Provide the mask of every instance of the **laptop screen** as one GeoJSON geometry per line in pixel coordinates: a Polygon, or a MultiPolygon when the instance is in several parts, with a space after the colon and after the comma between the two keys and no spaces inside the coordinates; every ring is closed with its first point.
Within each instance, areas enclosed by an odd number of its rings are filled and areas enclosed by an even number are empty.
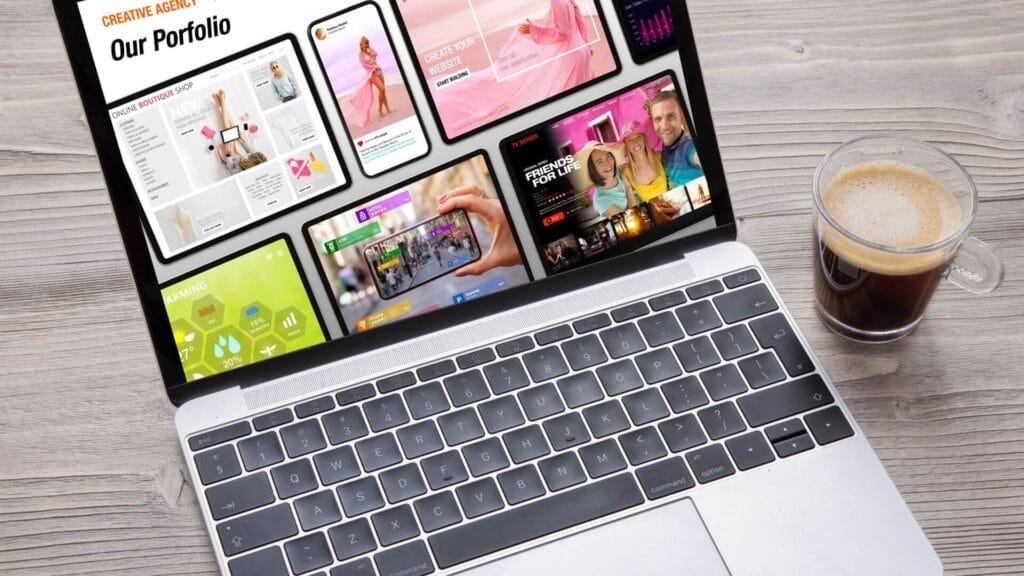
{"type": "Polygon", "coordinates": [[[715,201],[702,161],[719,157],[694,128],[687,79],[673,41],[676,28],[666,0],[401,0],[390,3],[307,0],[285,4],[243,2],[83,0],[76,5],[102,93],[111,138],[97,138],[101,156],[124,169],[106,173],[115,205],[130,207],[142,226],[161,301],[157,348],[177,352],[176,373],[164,376],[169,387],[193,382],[433,313],[458,317],[460,305],[649,246],[665,238],[693,235],[716,227],[715,201]]]}

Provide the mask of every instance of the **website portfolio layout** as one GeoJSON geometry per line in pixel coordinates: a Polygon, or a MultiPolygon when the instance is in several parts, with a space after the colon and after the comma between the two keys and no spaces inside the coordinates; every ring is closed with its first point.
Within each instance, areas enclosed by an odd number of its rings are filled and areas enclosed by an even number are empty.
{"type": "Polygon", "coordinates": [[[432,313],[457,314],[461,304],[648,245],[669,233],[689,234],[714,225],[709,188],[700,165],[699,136],[692,131],[678,57],[663,53],[667,29],[663,10],[639,1],[623,6],[603,0],[401,0],[389,3],[306,0],[283,7],[233,0],[177,0],[143,3],[120,0],[82,0],[78,5],[105,99],[113,140],[97,144],[114,149],[132,186],[110,191],[115,200],[135,206],[146,234],[171,330],[163,341],[177,350],[185,383],[432,313]]]}

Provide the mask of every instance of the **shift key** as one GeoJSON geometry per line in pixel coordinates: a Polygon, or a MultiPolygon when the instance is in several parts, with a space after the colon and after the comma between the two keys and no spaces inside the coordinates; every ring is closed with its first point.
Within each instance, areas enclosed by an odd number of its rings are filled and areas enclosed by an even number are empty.
{"type": "Polygon", "coordinates": [[[780,360],[791,377],[796,377],[813,371],[813,364],[786,318],[782,313],[751,321],[750,326],[759,343],[765,348],[774,349],[780,360]]]}
{"type": "Polygon", "coordinates": [[[832,404],[835,400],[819,374],[806,377],[774,386],[740,398],[737,403],[752,428],[789,418],[801,413],[832,404]]]}
{"type": "Polygon", "coordinates": [[[233,519],[218,525],[217,529],[222,548],[229,557],[296,535],[298,530],[290,505],[286,503],[282,504],[251,514],[233,519]]]}

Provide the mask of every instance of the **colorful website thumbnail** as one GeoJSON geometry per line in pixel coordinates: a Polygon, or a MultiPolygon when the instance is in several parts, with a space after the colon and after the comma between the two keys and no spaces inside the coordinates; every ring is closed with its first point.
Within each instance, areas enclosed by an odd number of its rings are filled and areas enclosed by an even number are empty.
{"type": "Polygon", "coordinates": [[[644,62],[673,50],[676,46],[674,22],[668,0],[615,0],[621,19],[622,26],[633,55],[637,61],[644,62]]]}
{"type": "Polygon", "coordinates": [[[326,336],[294,259],[290,246],[285,239],[281,239],[161,289],[186,380],[190,382],[276,357],[325,342],[326,336]]]}
{"type": "Polygon", "coordinates": [[[601,12],[594,0],[412,0],[395,3],[412,45],[420,72],[428,88],[432,103],[447,138],[453,140],[499,121],[520,111],[556,98],[592,81],[616,72],[618,67],[601,12]]]}
{"type": "Polygon", "coordinates": [[[664,235],[667,229],[679,229],[708,215],[710,195],[691,132],[687,113],[672,75],[664,75],[547,125],[506,140],[502,147],[548,274],[559,273],[638,246],[664,235]]]}
{"type": "Polygon", "coordinates": [[[374,4],[365,4],[311,26],[312,40],[363,169],[369,176],[377,176],[429,153],[429,144],[395,52],[393,43],[384,25],[379,8],[374,4]]]}
{"type": "Polygon", "coordinates": [[[499,197],[486,156],[479,154],[313,224],[306,229],[319,262],[322,275],[333,295],[343,324],[348,334],[364,332],[390,323],[477,299],[530,281],[505,208],[499,197]]]}
{"type": "Polygon", "coordinates": [[[271,45],[168,86],[113,106],[110,111],[119,147],[159,253],[166,259],[179,256],[207,243],[346,184],[344,170],[331,141],[292,40],[283,39],[271,45]]]}

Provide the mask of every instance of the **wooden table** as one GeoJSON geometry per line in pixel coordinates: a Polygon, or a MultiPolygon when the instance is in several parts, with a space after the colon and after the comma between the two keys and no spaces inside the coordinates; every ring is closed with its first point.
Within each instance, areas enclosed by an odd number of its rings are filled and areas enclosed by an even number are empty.
{"type": "MultiPolygon", "coordinates": [[[[1023,574],[1024,564],[1024,241],[1024,3],[1017,0],[822,0],[690,0],[743,240],[759,254],[943,560],[948,574],[1023,574]],[[976,233],[999,249],[1009,269],[1006,285],[995,295],[975,298],[946,285],[918,334],[900,343],[879,348],[852,344],[829,333],[814,316],[810,280],[810,186],[814,168],[824,154],[844,140],[877,131],[901,133],[938,144],[966,164],[984,197],[976,233]]],[[[0,0],[0,127],[0,552],[0,573],[22,576],[80,574],[200,575],[216,573],[211,549],[176,441],[172,407],[166,400],[88,130],[49,3],[0,0]]]]}

